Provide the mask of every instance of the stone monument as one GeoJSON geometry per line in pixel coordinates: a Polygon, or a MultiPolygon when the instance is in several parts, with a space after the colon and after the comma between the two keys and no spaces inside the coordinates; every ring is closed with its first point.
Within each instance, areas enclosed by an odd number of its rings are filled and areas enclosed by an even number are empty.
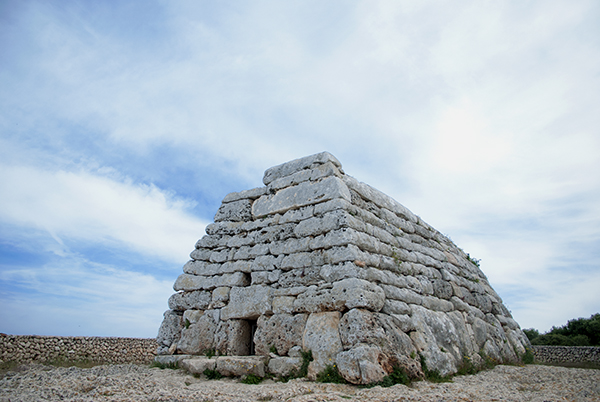
{"type": "Polygon", "coordinates": [[[347,381],[357,384],[379,382],[397,366],[413,377],[422,377],[424,368],[444,376],[454,374],[466,360],[478,366],[486,358],[499,363],[518,361],[529,342],[475,261],[450,240],[392,198],[344,173],[340,162],[331,154],[324,152],[275,166],[264,172],[263,187],[227,194],[206,233],[197,243],[175,284],[158,335],[158,357],[166,355],[183,360],[191,370],[214,369],[225,375],[245,373],[287,375],[302,364],[301,351],[311,351],[313,359],[308,367],[308,377],[313,379],[328,366],[335,366],[347,381]],[[207,354],[218,356],[212,359],[193,358],[207,354]]]}

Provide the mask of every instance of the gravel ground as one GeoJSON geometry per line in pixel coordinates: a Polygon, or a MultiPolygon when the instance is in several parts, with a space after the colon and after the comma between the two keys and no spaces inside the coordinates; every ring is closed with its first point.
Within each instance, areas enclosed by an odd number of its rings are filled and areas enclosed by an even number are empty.
{"type": "Polygon", "coordinates": [[[258,385],[241,384],[238,379],[208,380],[191,376],[180,370],[160,369],[142,365],[107,365],[84,369],[75,367],[59,368],[37,365],[25,365],[4,374],[0,381],[0,401],[162,401],[166,402],[189,401],[344,401],[349,399],[359,401],[589,401],[600,401],[600,370],[530,365],[522,367],[510,366],[498,366],[491,370],[474,375],[455,377],[453,382],[437,384],[426,382],[416,382],[410,387],[399,385],[388,388],[375,387],[368,389],[347,385],[313,383],[300,379],[284,383],[267,380],[258,385]]]}

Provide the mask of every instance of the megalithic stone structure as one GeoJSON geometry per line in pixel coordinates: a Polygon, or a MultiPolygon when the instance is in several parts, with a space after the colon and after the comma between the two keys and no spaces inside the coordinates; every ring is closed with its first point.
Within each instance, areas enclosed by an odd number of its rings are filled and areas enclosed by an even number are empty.
{"type": "Polygon", "coordinates": [[[206,233],[197,243],[175,284],[158,336],[159,354],[203,355],[208,351],[224,356],[258,356],[268,370],[282,376],[301,363],[299,350],[311,351],[314,359],[309,366],[309,379],[333,363],[347,381],[357,384],[378,382],[398,365],[415,378],[423,375],[422,361],[426,362],[427,369],[443,375],[454,374],[467,358],[476,365],[482,362],[482,356],[501,362],[517,361],[530,343],[476,263],[450,240],[392,198],[344,173],[340,162],[331,154],[324,152],[269,168],[263,176],[264,187],[227,194],[206,233]]]}

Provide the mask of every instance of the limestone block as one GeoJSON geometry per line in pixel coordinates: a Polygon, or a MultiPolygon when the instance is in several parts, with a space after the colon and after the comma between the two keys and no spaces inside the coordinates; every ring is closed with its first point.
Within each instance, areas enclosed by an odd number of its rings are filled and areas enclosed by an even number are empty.
{"type": "Polygon", "coordinates": [[[268,355],[272,346],[275,347],[279,355],[286,355],[291,347],[302,345],[302,339],[307,319],[307,314],[298,314],[294,315],[288,314],[275,314],[271,317],[263,316],[259,317],[257,324],[257,328],[254,337],[256,355],[268,355]]]}
{"type": "Polygon", "coordinates": [[[407,303],[400,301],[392,299],[386,299],[382,308],[381,312],[387,314],[400,314],[402,315],[411,313],[411,310],[407,303]]]}
{"type": "MultiPolygon", "coordinates": [[[[252,204],[252,213],[255,219],[269,215],[279,213],[284,213],[291,209],[295,209],[337,198],[342,198],[350,201],[350,194],[348,189],[344,183],[338,178],[332,176],[317,182],[304,182],[292,187],[285,188],[277,192],[273,195],[263,195],[252,204]]],[[[224,204],[225,206],[231,204],[224,204]]]]}
{"type": "Polygon", "coordinates": [[[359,243],[360,234],[356,230],[349,228],[341,228],[341,229],[329,231],[326,234],[318,236],[310,240],[310,249],[321,249],[330,248],[334,246],[344,246],[350,244],[355,244],[359,243]]]}
{"type": "Polygon", "coordinates": [[[197,323],[200,318],[204,313],[204,311],[200,310],[185,310],[183,314],[183,319],[184,325],[187,325],[197,323]]]}
{"type": "Polygon", "coordinates": [[[179,291],[181,290],[186,291],[201,290],[199,289],[211,290],[217,287],[224,287],[245,286],[249,285],[249,279],[241,272],[236,272],[236,273],[220,275],[221,276],[207,277],[185,274],[181,274],[177,279],[174,285],[174,290],[179,291]]]}
{"type": "Polygon", "coordinates": [[[192,291],[188,292],[182,292],[176,293],[171,296],[168,301],[169,308],[172,310],[185,311],[183,310],[194,309],[203,310],[207,308],[210,302],[211,298],[210,293],[205,291],[192,291]]]}
{"type": "Polygon", "coordinates": [[[284,223],[292,222],[296,223],[309,218],[313,216],[314,207],[315,206],[312,205],[298,209],[289,210],[280,218],[279,223],[283,224],[284,223]]]}
{"type": "Polygon", "coordinates": [[[272,304],[273,314],[280,314],[285,313],[289,314],[293,313],[294,309],[294,302],[296,298],[292,296],[278,296],[273,298],[272,304]]]}
{"type": "Polygon", "coordinates": [[[223,203],[218,210],[214,218],[214,222],[226,221],[241,222],[252,220],[252,201],[248,199],[243,199],[227,203],[223,203]]]}
{"type": "Polygon", "coordinates": [[[313,266],[318,265],[323,265],[323,258],[321,253],[309,252],[302,252],[293,254],[284,257],[280,265],[280,269],[287,270],[297,268],[301,268],[313,266]]]}
{"type": "Polygon", "coordinates": [[[269,250],[272,255],[280,255],[285,254],[287,255],[300,252],[309,251],[310,249],[309,244],[311,239],[307,237],[302,239],[290,238],[285,241],[281,242],[274,242],[269,245],[269,250]]]}
{"type": "Polygon", "coordinates": [[[339,199],[335,199],[321,203],[315,205],[313,213],[316,216],[321,216],[333,211],[342,210],[348,210],[352,208],[352,204],[348,200],[341,198],[337,198],[339,199]]]}
{"type": "Polygon", "coordinates": [[[239,320],[233,319],[227,322],[229,323],[227,337],[227,355],[240,356],[250,355],[251,349],[252,330],[251,326],[247,320],[239,320]]]}
{"type": "Polygon", "coordinates": [[[231,237],[227,244],[227,247],[232,248],[238,248],[244,246],[254,246],[256,243],[256,232],[249,234],[245,233],[235,236],[231,237]]]}
{"type": "Polygon", "coordinates": [[[239,200],[246,199],[254,200],[267,193],[267,187],[260,187],[251,189],[238,192],[234,192],[227,194],[224,198],[222,202],[224,203],[228,203],[239,200]]]}
{"type": "Polygon", "coordinates": [[[341,319],[339,328],[340,336],[344,349],[349,349],[353,346],[361,343],[378,345],[387,342],[386,336],[383,329],[376,320],[372,312],[362,309],[352,309],[344,314],[341,319]]]}
{"type": "Polygon", "coordinates": [[[210,254],[212,251],[211,249],[201,248],[197,249],[194,249],[190,254],[190,258],[194,260],[207,261],[209,261],[210,254]]]}
{"type": "Polygon", "coordinates": [[[338,168],[341,168],[341,164],[334,156],[327,152],[323,152],[318,154],[313,155],[293,160],[273,167],[266,170],[263,179],[263,183],[267,185],[277,179],[288,176],[300,171],[311,167],[314,165],[321,165],[330,162],[338,168]]]}
{"type": "Polygon", "coordinates": [[[221,309],[221,320],[228,320],[233,318],[242,319],[257,319],[260,315],[267,314],[272,314],[272,288],[260,285],[246,287],[233,287],[230,292],[230,297],[229,304],[221,309]]]}
{"type": "Polygon", "coordinates": [[[339,353],[336,358],[338,370],[344,379],[349,382],[355,384],[368,384],[382,381],[384,377],[388,374],[379,363],[382,354],[380,349],[374,346],[364,345],[359,345],[349,350],[339,353]]]}
{"type": "Polygon", "coordinates": [[[323,255],[324,263],[329,264],[336,264],[348,261],[356,261],[354,260],[364,261],[366,260],[365,255],[358,247],[352,244],[348,244],[350,245],[339,247],[333,247],[329,249],[323,251],[323,255]]]}
{"type": "Polygon", "coordinates": [[[181,362],[181,367],[185,370],[192,374],[202,374],[206,370],[215,370],[217,358],[210,359],[206,357],[194,357],[192,358],[186,359],[181,362]]]}
{"type": "Polygon", "coordinates": [[[265,358],[258,356],[221,356],[217,358],[216,365],[216,370],[221,374],[225,376],[241,376],[251,374],[261,377],[265,377],[265,358]]]}
{"type": "Polygon", "coordinates": [[[437,279],[432,282],[433,288],[433,294],[437,297],[441,299],[450,300],[453,294],[452,286],[446,281],[441,279],[437,279]]]}
{"type": "Polygon", "coordinates": [[[513,330],[518,330],[519,326],[517,322],[513,319],[502,315],[496,315],[496,317],[501,324],[513,330]]]}
{"type": "Polygon", "coordinates": [[[402,332],[407,333],[411,331],[415,330],[415,326],[410,316],[406,314],[395,314],[391,313],[393,314],[389,314],[392,318],[397,326],[402,332]]]}
{"type": "Polygon", "coordinates": [[[335,165],[330,162],[328,162],[312,169],[308,169],[297,172],[285,177],[280,178],[275,180],[268,185],[268,191],[272,192],[284,188],[296,185],[306,181],[316,181],[324,177],[333,176],[341,177],[341,172],[335,165]]]}
{"type": "MultiPolygon", "coordinates": [[[[417,352],[410,338],[403,330],[398,323],[398,320],[386,314],[378,313],[374,313],[374,316],[379,326],[383,329],[385,336],[380,344],[378,345],[387,356],[397,362],[403,361],[406,356],[408,356],[417,352]]],[[[407,325],[412,326],[411,330],[415,329],[411,318],[407,325]]]]}
{"type": "Polygon", "coordinates": [[[475,300],[475,306],[479,308],[483,313],[488,313],[492,312],[492,302],[489,297],[485,295],[477,293],[476,292],[473,296],[475,300]]]}
{"type": "Polygon", "coordinates": [[[183,326],[183,321],[181,313],[178,313],[172,310],[167,310],[163,315],[163,320],[159,329],[157,339],[158,344],[168,347],[179,340],[183,326]]]}
{"type": "Polygon", "coordinates": [[[400,288],[393,286],[381,284],[380,287],[384,290],[386,298],[390,299],[402,301],[406,303],[413,304],[421,305],[424,297],[409,289],[404,288],[400,288]]]}
{"type": "Polygon", "coordinates": [[[287,376],[291,374],[300,370],[303,361],[301,357],[274,357],[269,360],[268,369],[269,373],[279,377],[283,376],[287,376]]]}
{"type": "Polygon", "coordinates": [[[191,355],[158,355],[154,357],[154,362],[166,365],[173,364],[178,364],[182,363],[185,359],[188,359],[192,357],[191,355]]]}
{"type": "Polygon", "coordinates": [[[409,334],[415,346],[424,357],[428,368],[431,370],[436,370],[443,376],[455,373],[462,359],[461,350],[466,350],[467,346],[462,344],[458,332],[451,319],[444,313],[430,311],[420,306],[414,306],[412,317],[416,330],[409,334]]]}
{"type": "Polygon", "coordinates": [[[218,287],[213,290],[212,295],[212,307],[215,308],[219,308],[224,307],[227,303],[229,299],[229,293],[231,288],[229,287],[218,287]]]}
{"type": "Polygon", "coordinates": [[[213,263],[221,263],[225,262],[229,260],[233,250],[225,249],[226,250],[218,251],[213,251],[209,257],[209,261],[213,263]]]}
{"type": "Polygon", "coordinates": [[[251,263],[251,271],[256,271],[273,270],[280,267],[281,262],[284,257],[283,255],[276,257],[272,255],[263,255],[265,256],[260,256],[254,259],[251,263]]]}
{"type": "Polygon", "coordinates": [[[316,266],[311,266],[311,267],[295,269],[282,273],[278,281],[278,285],[282,287],[289,287],[302,285],[306,286],[315,285],[323,282],[320,273],[320,267],[316,266]]]}
{"type": "MultiPolygon", "coordinates": [[[[356,278],[360,276],[361,270],[354,262],[348,262],[343,264],[333,265],[323,265],[320,270],[320,274],[323,279],[327,282],[332,283],[343,279],[350,278],[356,278]]],[[[365,277],[360,279],[366,279],[365,277]]]]}
{"type": "Polygon", "coordinates": [[[313,217],[300,222],[294,227],[294,235],[299,238],[305,238],[311,236],[316,236],[342,228],[347,220],[346,212],[341,210],[337,210],[332,212],[328,213],[321,217],[313,217]]]}
{"type": "Polygon", "coordinates": [[[299,295],[294,304],[294,310],[298,312],[313,312],[339,310],[357,308],[365,308],[374,311],[379,311],[383,306],[385,299],[385,294],[380,287],[369,282],[355,278],[349,278],[340,281],[333,284],[332,288],[319,291],[315,289],[299,295]]]}
{"type": "Polygon", "coordinates": [[[201,354],[205,351],[210,349],[214,349],[214,339],[217,328],[217,320],[212,312],[213,311],[208,311],[199,318],[197,322],[182,330],[181,334],[181,338],[177,344],[177,348],[180,353],[196,355],[201,354]]]}
{"type": "Polygon", "coordinates": [[[223,235],[213,235],[207,234],[200,239],[196,242],[195,247],[197,249],[204,248],[211,249],[220,246],[223,238],[223,235]]]}
{"type": "Polygon", "coordinates": [[[388,209],[400,217],[413,223],[414,224],[418,223],[418,217],[405,207],[390,197],[368,185],[359,181],[352,177],[348,176],[343,176],[344,183],[351,189],[357,192],[363,199],[371,201],[379,207],[388,209]]]}
{"type": "Polygon", "coordinates": [[[183,268],[183,272],[191,275],[204,276],[210,276],[220,274],[221,270],[222,264],[216,263],[212,263],[205,261],[201,261],[193,260],[186,263],[183,268]]]}
{"type": "Polygon", "coordinates": [[[431,310],[437,311],[448,312],[454,310],[454,306],[451,302],[432,296],[423,296],[422,301],[422,306],[431,310]]]}
{"type": "Polygon", "coordinates": [[[316,379],[317,374],[324,370],[326,366],[335,364],[335,356],[343,349],[338,329],[339,327],[341,313],[337,311],[333,312],[311,313],[307,320],[303,336],[303,349],[312,351],[313,360],[310,364],[308,370],[308,378],[312,380],[316,379]]]}

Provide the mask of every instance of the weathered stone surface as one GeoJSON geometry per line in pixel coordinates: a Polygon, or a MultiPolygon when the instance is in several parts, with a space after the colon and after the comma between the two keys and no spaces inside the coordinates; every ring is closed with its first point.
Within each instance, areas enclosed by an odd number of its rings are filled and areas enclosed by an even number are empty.
{"type": "Polygon", "coordinates": [[[201,291],[193,291],[189,292],[181,292],[173,294],[169,299],[168,304],[170,309],[173,310],[184,311],[190,309],[198,309],[202,310],[207,308],[211,300],[211,296],[209,292],[201,291]]]}
{"type": "Polygon", "coordinates": [[[210,349],[214,349],[214,339],[217,328],[218,318],[218,311],[210,310],[201,316],[196,323],[190,325],[182,330],[181,334],[181,338],[177,344],[177,348],[180,353],[197,355],[201,354],[210,349]]]}
{"type": "Polygon", "coordinates": [[[314,380],[319,372],[323,371],[327,366],[335,364],[335,357],[343,348],[338,329],[340,321],[340,311],[331,312],[313,313],[308,318],[303,336],[303,349],[312,351],[313,360],[309,365],[308,374],[308,378],[314,380]]]}
{"type": "Polygon", "coordinates": [[[287,376],[291,374],[300,370],[303,361],[301,357],[276,357],[270,359],[268,365],[268,371],[276,376],[287,376]]]}
{"type": "Polygon", "coordinates": [[[184,360],[194,357],[191,355],[157,355],[154,359],[155,362],[161,364],[167,365],[176,364],[181,364],[184,360]]]}
{"type": "Polygon", "coordinates": [[[252,206],[252,213],[255,218],[260,218],[271,214],[284,213],[289,210],[311,205],[337,198],[343,198],[350,201],[350,194],[344,183],[338,177],[329,177],[317,182],[304,182],[292,187],[285,188],[272,195],[264,195],[254,202],[252,206]]]}
{"type": "Polygon", "coordinates": [[[182,315],[177,313],[173,310],[169,310],[164,313],[163,317],[164,317],[158,332],[157,341],[159,344],[168,347],[175,342],[177,342],[181,336],[181,332],[183,325],[182,315]]]}
{"type": "Polygon", "coordinates": [[[339,328],[340,336],[344,349],[349,349],[353,346],[360,343],[380,345],[387,341],[384,330],[375,319],[373,313],[367,310],[361,309],[353,309],[344,314],[341,320],[339,328]]]}
{"type": "Polygon", "coordinates": [[[294,315],[288,314],[276,314],[270,317],[262,316],[258,319],[256,332],[254,337],[255,347],[255,353],[261,355],[268,355],[272,346],[276,348],[278,355],[286,355],[291,347],[302,345],[302,339],[307,319],[307,314],[298,314],[294,315]]]}
{"type": "Polygon", "coordinates": [[[335,283],[329,288],[321,290],[311,289],[298,296],[294,303],[294,311],[299,312],[313,312],[339,310],[343,310],[355,308],[365,308],[374,311],[379,311],[383,306],[385,299],[385,294],[381,288],[367,281],[355,278],[348,278],[335,283]]]}
{"type": "Polygon", "coordinates": [[[256,319],[260,316],[266,314],[272,314],[272,288],[261,285],[256,286],[242,287],[235,287],[231,289],[229,304],[221,309],[221,320],[238,319],[256,319]]]}
{"type": "Polygon", "coordinates": [[[237,287],[249,285],[249,278],[241,272],[237,272],[230,274],[224,274],[219,276],[209,277],[198,276],[186,274],[181,274],[177,279],[174,285],[174,290],[179,291],[191,291],[204,289],[205,290],[211,290],[218,287],[237,287]]]}
{"type": "Polygon", "coordinates": [[[267,188],[269,192],[272,192],[284,188],[296,185],[306,181],[316,181],[324,177],[333,176],[342,176],[340,171],[331,161],[311,169],[306,169],[292,174],[288,176],[277,179],[270,183],[267,188]]]}
{"type": "Polygon", "coordinates": [[[233,356],[221,356],[217,358],[216,370],[221,374],[225,376],[241,376],[251,374],[261,377],[265,377],[265,359],[259,356],[247,356],[243,357],[233,356]]]}
{"type": "Polygon", "coordinates": [[[229,287],[218,287],[213,290],[212,295],[212,308],[219,308],[224,307],[227,303],[229,299],[229,293],[231,288],[229,287]]]}
{"type": "Polygon", "coordinates": [[[187,359],[183,360],[180,364],[183,369],[187,371],[191,374],[202,374],[206,370],[215,370],[217,358],[197,357],[187,359]]]}
{"type": "Polygon", "coordinates": [[[240,199],[242,200],[222,204],[216,214],[214,220],[215,222],[226,221],[240,222],[250,220],[252,217],[252,201],[247,199],[240,199]]]}
{"type": "Polygon", "coordinates": [[[349,350],[339,353],[336,360],[338,369],[343,378],[349,382],[355,384],[368,384],[382,381],[384,377],[388,374],[379,363],[381,357],[385,358],[378,347],[360,344],[349,350]]]}
{"type": "Polygon", "coordinates": [[[252,333],[252,329],[250,323],[246,320],[231,319],[227,322],[229,323],[228,330],[228,334],[227,355],[242,356],[249,355],[251,351],[252,333]]]}
{"type": "Polygon", "coordinates": [[[341,164],[334,156],[327,152],[323,152],[318,154],[313,155],[293,160],[273,167],[266,170],[263,179],[263,183],[267,185],[275,180],[279,178],[288,176],[299,171],[312,167],[314,165],[324,164],[330,162],[339,168],[341,168],[341,164]]]}
{"type": "Polygon", "coordinates": [[[226,195],[223,200],[223,203],[229,203],[235,201],[246,199],[254,200],[267,193],[267,187],[259,187],[257,188],[251,189],[238,192],[233,192],[226,195]]]}

